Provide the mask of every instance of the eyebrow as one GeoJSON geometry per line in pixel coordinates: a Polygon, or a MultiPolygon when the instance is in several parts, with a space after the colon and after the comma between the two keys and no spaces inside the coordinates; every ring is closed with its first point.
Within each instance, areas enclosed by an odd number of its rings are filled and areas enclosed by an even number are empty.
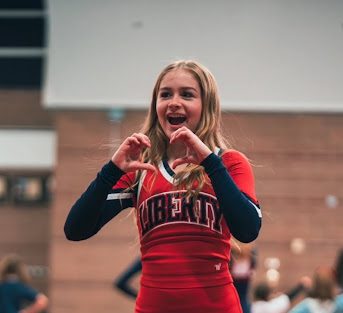
{"type": "MultiPolygon", "coordinates": [[[[182,90],[190,89],[196,92],[197,92],[197,89],[192,87],[180,87],[182,88],[178,88],[182,90]]],[[[159,90],[170,90],[173,88],[169,87],[163,87],[159,88],[159,90]]]]}

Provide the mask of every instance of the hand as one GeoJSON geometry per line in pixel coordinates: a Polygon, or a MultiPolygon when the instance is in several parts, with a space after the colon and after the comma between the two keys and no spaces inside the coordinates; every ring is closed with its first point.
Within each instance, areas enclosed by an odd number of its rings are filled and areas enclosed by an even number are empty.
{"type": "Polygon", "coordinates": [[[140,159],[141,157],[141,153],[144,148],[150,148],[151,146],[150,139],[145,135],[141,133],[135,133],[130,136],[124,140],[124,142],[120,145],[118,149],[114,154],[111,159],[113,163],[123,171],[126,172],[130,172],[138,170],[151,170],[156,171],[156,168],[151,164],[142,162],[140,159]]]}
{"type": "Polygon", "coordinates": [[[171,134],[170,140],[170,144],[181,142],[186,146],[186,154],[184,157],[176,159],[174,161],[172,164],[172,168],[174,168],[181,164],[187,163],[191,163],[199,165],[207,156],[211,154],[211,150],[189,129],[186,127],[181,127],[171,134]]]}
{"type": "Polygon", "coordinates": [[[307,290],[311,289],[312,285],[312,280],[311,278],[307,276],[304,276],[300,278],[300,283],[303,287],[303,288],[307,290]]]}

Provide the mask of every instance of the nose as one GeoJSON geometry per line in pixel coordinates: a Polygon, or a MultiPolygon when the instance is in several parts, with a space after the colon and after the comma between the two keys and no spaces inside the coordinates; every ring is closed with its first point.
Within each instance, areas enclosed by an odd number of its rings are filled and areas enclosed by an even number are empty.
{"type": "Polygon", "coordinates": [[[168,105],[169,108],[174,110],[180,108],[181,106],[180,99],[178,95],[174,95],[170,100],[169,104],[168,105]]]}

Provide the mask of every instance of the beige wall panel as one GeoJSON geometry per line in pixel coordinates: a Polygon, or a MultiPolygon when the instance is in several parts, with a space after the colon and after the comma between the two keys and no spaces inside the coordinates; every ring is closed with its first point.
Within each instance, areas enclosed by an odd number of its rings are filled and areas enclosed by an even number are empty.
{"type": "Polygon", "coordinates": [[[47,235],[49,232],[49,224],[46,222],[49,220],[49,216],[50,212],[48,208],[40,208],[20,207],[18,208],[12,208],[1,210],[0,228],[2,233],[7,235],[5,236],[0,236],[0,242],[7,242],[15,238],[16,243],[41,242],[45,243],[49,242],[49,238],[47,235]],[[17,235],[21,234],[21,236],[17,235]]]}
{"type": "Polygon", "coordinates": [[[291,179],[297,178],[298,179],[314,179],[323,180],[323,179],[335,177],[343,180],[343,166],[341,163],[343,156],[339,156],[332,151],[331,154],[324,154],[319,156],[315,155],[310,152],[306,155],[290,155],[278,154],[258,155],[259,162],[255,164],[255,156],[249,156],[256,166],[253,167],[255,174],[260,180],[271,179],[281,177],[291,179]],[[341,172],[336,170],[342,167],[341,172]]]}
{"type": "Polygon", "coordinates": [[[101,112],[93,111],[89,112],[77,111],[72,111],[62,115],[64,113],[57,113],[56,117],[57,123],[56,125],[58,130],[60,147],[81,148],[79,147],[95,148],[99,145],[108,143],[109,129],[109,123],[107,117],[106,112],[101,112]]]}
{"type": "Polygon", "coordinates": [[[338,184],[339,180],[335,181],[334,179],[330,180],[295,180],[289,180],[279,177],[276,179],[270,179],[264,183],[265,182],[259,181],[256,184],[257,194],[261,196],[261,197],[267,195],[272,191],[274,196],[283,197],[299,197],[311,198],[313,195],[325,197],[328,194],[335,194],[342,195],[342,191],[338,184]]]}
{"type": "Polygon", "coordinates": [[[242,149],[257,152],[270,152],[275,153],[295,151],[300,154],[311,151],[318,153],[325,153],[329,150],[339,153],[343,153],[343,144],[339,138],[338,134],[343,132],[342,115],[313,115],[279,114],[224,114],[223,119],[224,119],[225,131],[230,137],[234,138],[234,145],[242,149]]]}
{"type": "Polygon", "coordinates": [[[67,283],[57,283],[51,288],[51,292],[53,300],[52,304],[55,312],[71,313],[80,312],[91,312],[112,313],[116,312],[121,313],[133,313],[134,301],[113,290],[110,282],[100,283],[99,284],[89,281],[89,282],[77,284],[67,283]]]}
{"type": "Polygon", "coordinates": [[[51,127],[53,124],[53,116],[47,111],[42,109],[41,102],[41,94],[40,90],[5,90],[3,88],[0,92],[0,101],[1,105],[0,112],[0,127],[24,127],[31,126],[36,128],[45,127],[51,127]]]}
{"type": "Polygon", "coordinates": [[[51,250],[52,256],[52,262],[59,262],[53,264],[54,271],[51,276],[53,280],[68,282],[83,282],[87,283],[92,282],[103,282],[112,281],[127,265],[128,260],[133,260],[139,253],[139,246],[133,242],[118,240],[104,240],[99,236],[82,242],[71,242],[61,239],[57,240],[55,247],[51,250]]]}

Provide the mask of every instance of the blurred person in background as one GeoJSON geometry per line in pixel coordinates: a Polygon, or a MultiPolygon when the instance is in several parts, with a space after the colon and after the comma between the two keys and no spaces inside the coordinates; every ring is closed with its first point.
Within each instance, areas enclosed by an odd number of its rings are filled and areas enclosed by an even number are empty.
{"type": "Polygon", "coordinates": [[[244,313],[250,313],[250,294],[249,296],[251,282],[254,274],[257,262],[257,254],[256,247],[252,243],[248,244],[239,243],[235,240],[231,240],[231,250],[230,271],[233,278],[234,284],[237,290],[240,300],[243,312],[244,313]]]}
{"type": "Polygon", "coordinates": [[[305,292],[310,289],[311,284],[311,280],[308,276],[303,276],[300,280],[298,284],[293,288],[287,292],[276,295],[273,294],[273,288],[267,282],[263,282],[256,285],[253,292],[253,297],[254,299],[251,306],[251,313],[287,313],[291,306],[293,300],[303,292],[305,292]]]}
{"type": "Polygon", "coordinates": [[[338,293],[343,295],[343,249],[340,249],[340,251],[338,253],[336,260],[335,268],[335,272],[336,280],[338,288],[338,293]]]}
{"type": "Polygon", "coordinates": [[[26,265],[24,263],[20,257],[14,254],[7,255],[0,261],[0,313],[35,313],[44,312],[48,306],[48,301],[47,297],[33,288],[29,284],[30,280],[26,265]]]}
{"type": "Polygon", "coordinates": [[[336,298],[336,302],[338,307],[343,307],[343,249],[339,249],[341,250],[339,251],[336,259],[335,270],[336,281],[338,289],[338,294],[336,298]]]}
{"type": "Polygon", "coordinates": [[[343,303],[336,298],[336,289],[335,274],[332,268],[326,266],[318,267],[314,273],[313,278],[312,288],[308,291],[308,296],[294,307],[289,313],[343,313],[343,303]]]}

